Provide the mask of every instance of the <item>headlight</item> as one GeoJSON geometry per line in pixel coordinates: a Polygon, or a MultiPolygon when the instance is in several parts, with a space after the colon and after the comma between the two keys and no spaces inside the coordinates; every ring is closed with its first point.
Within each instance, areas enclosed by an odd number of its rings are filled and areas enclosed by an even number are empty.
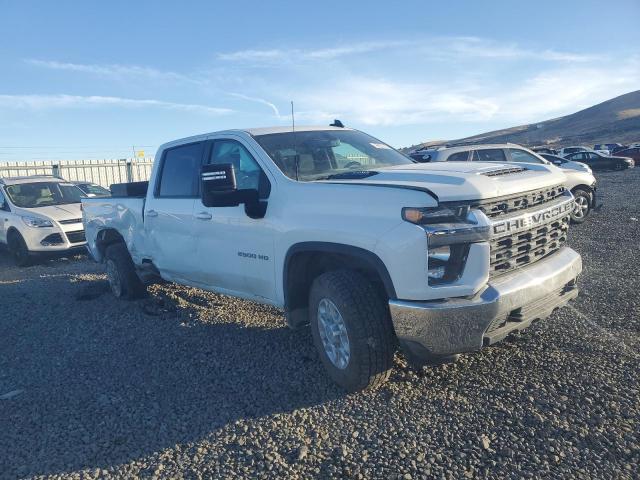
{"type": "Polygon", "coordinates": [[[457,207],[435,207],[419,208],[407,207],[402,209],[402,218],[406,221],[419,225],[443,224],[448,223],[457,223],[464,222],[469,211],[469,206],[461,206],[457,207]]]}
{"type": "Polygon", "coordinates": [[[460,206],[441,206],[433,208],[417,208],[407,207],[402,210],[402,218],[406,221],[419,225],[423,228],[427,236],[428,260],[428,281],[430,285],[446,284],[457,280],[463,271],[469,249],[471,243],[489,241],[490,231],[489,225],[478,225],[473,215],[469,216],[470,206],[464,205],[460,206]]]}
{"type": "Polygon", "coordinates": [[[44,219],[37,217],[25,216],[20,217],[26,225],[30,227],[39,228],[53,227],[51,220],[44,219]]]}

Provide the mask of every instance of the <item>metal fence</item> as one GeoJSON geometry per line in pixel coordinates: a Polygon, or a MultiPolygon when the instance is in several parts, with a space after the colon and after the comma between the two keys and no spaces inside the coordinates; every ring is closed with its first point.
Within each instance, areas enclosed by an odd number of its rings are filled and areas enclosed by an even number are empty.
{"type": "Polygon", "coordinates": [[[17,162],[10,162],[0,163],[0,177],[10,177],[36,175],[51,175],[71,181],[84,181],[96,183],[107,188],[114,183],[119,183],[149,180],[153,163],[153,158],[137,158],[135,159],[97,160],[63,161],[17,162]]]}

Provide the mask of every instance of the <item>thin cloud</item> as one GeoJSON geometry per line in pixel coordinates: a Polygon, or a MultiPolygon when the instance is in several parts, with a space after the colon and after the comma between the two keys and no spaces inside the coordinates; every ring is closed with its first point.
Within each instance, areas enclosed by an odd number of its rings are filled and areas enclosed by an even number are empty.
{"type": "Polygon", "coordinates": [[[531,59],[554,62],[590,62],[604,58],[596,55],[558,51],[550,49],[540,50],[535,50],[523,48],[517,44],[496,42],[487,38],[451,36],[416,39],[405,39],[381,42],[362,42],[341,46],[318,49],[250,49],[219,53],[217,59],[230,62],[262,64],[279,63],[289,63],[309,61],[333,60],[342,57],[364,54],[382,50],[405,50],[410,46],[412,51],[428,57],[444,59],[456,57],[475,58],[486,58],[512,60],[531,59]]]}
{"type": "Polygon", "coordinates": [[[518,60],[523,59],[536,59],[545,61],[562,62],[590,62],[603,58],[596,55],[557,51],[551,49],[539,50],[541,51],[523,48],[516,44],[510,43],[504,43],[482,38],[474,37],[453,37],[449,39],[443,39],[445,52],[461,56],[473,58],[485,58],[518,60]]]}
{"type": "Polygon", "coordinates": [[[261,98],[253,97],[238,93],[233,93],[228,93],[230,96],[244,100],[257,103],[268,106],[273,112],[276,117],[280,118],[281,116],[279,110],[275,104],[266,100],[261,98]]]}
{"type": "Polygon", "coordinates": [[[170,71],[164,71],[153,68],[135,65],[105,64],[86,64],[61,62],[49,60],[33,59],[26,59],[25,63],[35,66],[52,70],[69,71],[90,74],[105,77],[109,77],[121,80],[136,78],[148,80],[152,80],[175,81],[198,84],[202,83],[202,80],[178,73],[170,71]]]}
{"type": "Polygon", "coordinates": [[[219,60],[241,62],[265,62],[307,60],[330,60],[345,56],[367,53],[406,45],[409,42],[403,41],[394,41],[390,42],[362,42],[349,45],[318,49],[250,49],[224,53],[220,53],[216,56],[219,60]]]}
{"type": "Polygon", "coordinates": [[[27,109],[36,110],[95,107],[152,108],[157,108],[218,116],[233,113],[232,109],[196,104],[189,104],[169,102],[153,99],[137,99],[109,96],[82,96],[62,94],[52,95],[40,95],[36,94],[22,95],[2,95],[0,97],[0,107],[16,109],[27,109]]]}

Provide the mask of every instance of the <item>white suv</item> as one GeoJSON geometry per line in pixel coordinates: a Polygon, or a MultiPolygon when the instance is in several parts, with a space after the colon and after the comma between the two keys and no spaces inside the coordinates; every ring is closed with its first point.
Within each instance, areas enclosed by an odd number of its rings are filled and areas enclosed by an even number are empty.
{"type": "Polygon", "coordinates": [[[583,223],[590,212],[596,205],[596,180],[588,166],[577,162],[563,163],[567,160],[559,157],[560,164],[549,161],[542,156],[528,149],[516,144],[507,143],[505,144],[485,144],[463,145],[448,147],[443,147],[424,152],[423,161],[433,162],[472,161],[495,162],[503,163],[512,162],[533,165],[540,164],[550,166],[554,164],[559,166],[566,176],[565,185],[575,197],[575,207],[571,217],[573,223],[583,223]]]}
{"type": "Polygon", "coordinates": [[[34,255],[50,253],[65,253],[75,250],[84,250],[86,245],[80,202],[83,193],[78,187],[59,178],[47,176],[32,176],[32,177],[0,178],[0,244],[5,244],[19,266],[27,266],[34,255]]]}

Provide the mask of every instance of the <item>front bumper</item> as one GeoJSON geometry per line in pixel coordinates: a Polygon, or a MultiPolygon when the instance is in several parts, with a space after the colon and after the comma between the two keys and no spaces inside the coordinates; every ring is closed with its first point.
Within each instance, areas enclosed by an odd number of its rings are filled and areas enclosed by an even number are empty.
{"type": "Polygon", "coordinates": [[[578,294],[576,279],[582,269],[581,256],[566,246],[557,252],[533,264],[491,280],[485,288],[473,296],[425,302],[394,300],[389,302],[391,315],[396,334],[402,346],[411,354],[423,360],[477,350],[501,340],[514,331],[526,328],[535,320],[545,318],[554,310],[565,305],[578,294]]]}
{"type": "Polygon", "coordinates": [[[63,253],[72,251],[85,249],[86,241],[82,223],[78,224],[64,225],[58,225],[48,228],[24,228],[20,232],[24,239],[30,252],[37,253],[63,253]]]}

